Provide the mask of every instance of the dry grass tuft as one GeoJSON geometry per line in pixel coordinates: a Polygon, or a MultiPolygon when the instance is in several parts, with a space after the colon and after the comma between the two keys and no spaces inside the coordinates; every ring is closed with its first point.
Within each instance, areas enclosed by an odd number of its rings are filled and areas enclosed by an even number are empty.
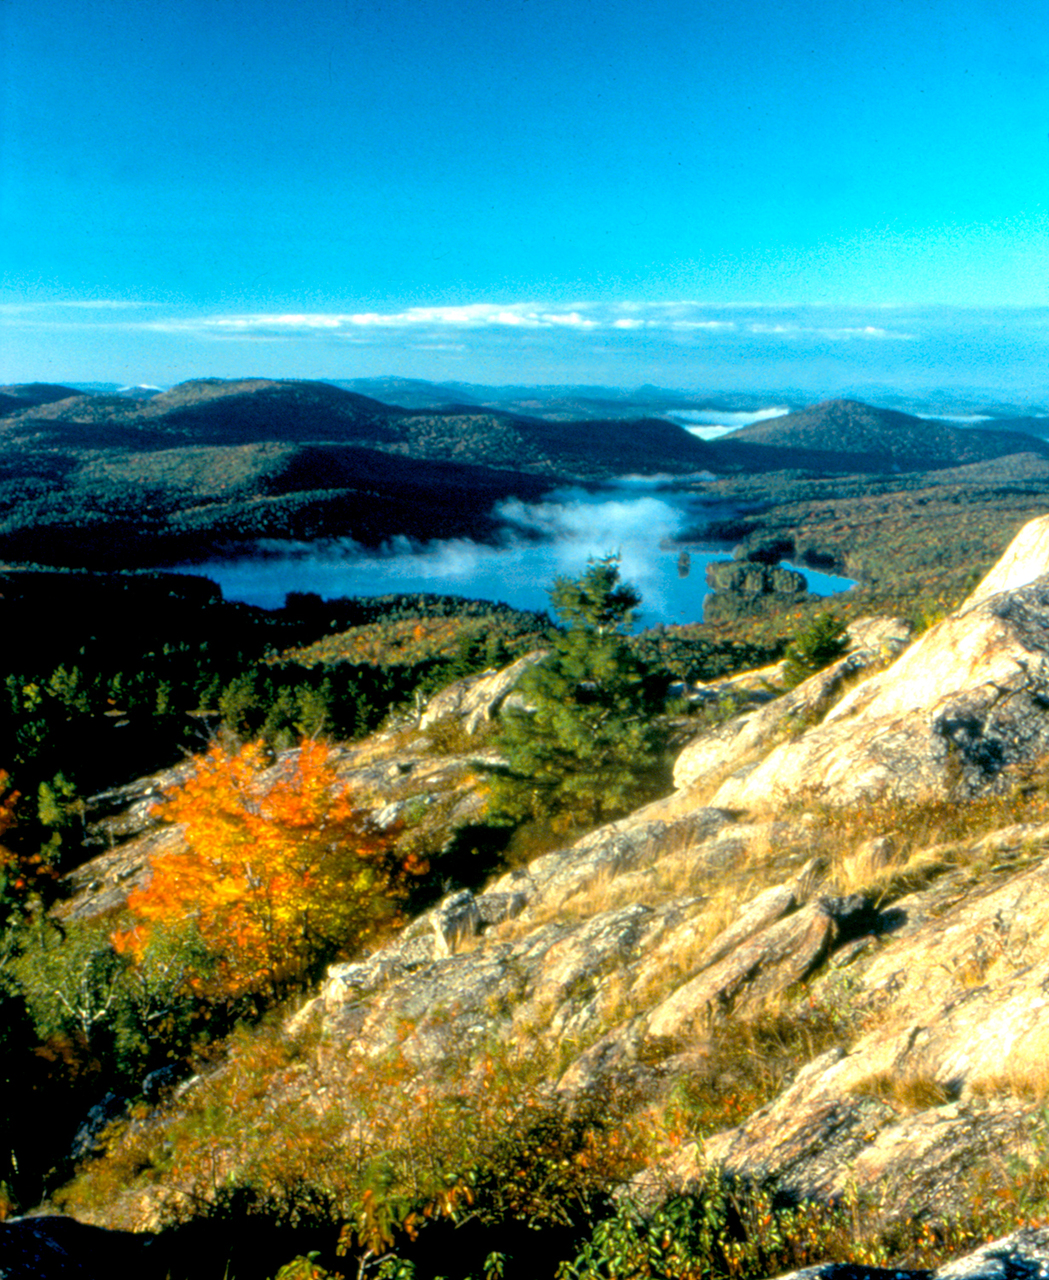
{"type": "Polygon", "coordinates": [[[496,737],[496,727],[492,721],[482,721],[472,735],[467,731],[464,717],[454,714],[448,714],[433,722],[422,732],[418,740],[418,745],[439,756],[467,756],[487,749],[493,745],[496,737]]]}
{"type": "Polygon", "coordinates": [[[855,1096],[869,1098],[884,1102],[900,1113],[912,1113],[942,1106],[956,1099],[959,1091],[940,1082],[930,1075],[897,1076],[883,1071],[856,1083],[852,1090],[855,1096]]]}
{"type": "Polygon", "coordinates": [[[693,1069],[679,1078],[669,1102],[666,1127],[702,1138],[738,1125],[784,1090],[799,1069],[828,1048],[851,1041],[858,1027],[851,1012],[835,1005],[795,1002],[768,1009],[752,1019],[732,1018],[717,1028],[702,1048],[693,1069]]]}
{"type": "Polygon", "coordinates": [[[864,892],[874,900],[887,901],[926,886],[947,871],[968,867],[975,874],[1004,863],[1020,864],[1042,855],[1049,844],[1049,762],[1041,761],[1000,795],[972,799],[962,804],[945,799],[922,802],[874,801],[844,809],[813,805],[812,850],[827,857],[831,867],[830,883],[841,893],[864,892]]]}
{"type": "Polygon", "coordinates": [[[967,1092],[973,1098],[988,1101],[1000,1098],[1013,1098],[1043,1106],[1049,1102],[1049,1063],[1039,1067],[1031,1067],[1025,1070],[1011,1069],[1001,1074],[976,1080],[968,1086],[967,1092]]]}
{"type": "Polygon", "coordinates": [[[974,1098],[989,1100],[997,1098],[1014,1098],[1042,1105],[1049,1103],[1049,1027],[1040,1025],[1029,1029],[1019,1042],[1015,1043],[1003,1062],[1001,1071],[993,1075],[974,1078],[967,1082],[966,1093],[974,1098]]]}

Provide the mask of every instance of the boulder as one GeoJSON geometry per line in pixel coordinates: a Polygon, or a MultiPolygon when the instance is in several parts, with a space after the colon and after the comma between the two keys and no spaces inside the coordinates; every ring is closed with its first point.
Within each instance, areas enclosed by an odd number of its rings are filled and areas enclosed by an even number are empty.
{"type": "Polygon", "coordinates": [[[934,1274],[934,1280],[1042,1280],[1049,1272],[1049,1227],[1029,1227],[989,1243],[938,1269],[934,1274]]]}
{"type": "Polygon", "coordinates": [[[480,726],[491,721],[525,672],[545,657],[547,650],[538,650],[525,655],[509,666],[498,670],[490,670],[459,680],[436,694],[427,702],[419,722],[419,729],[424,730],[440,720],[452,716],[460,720],[466,733],[472,736],[480,726]]]}
{"type": "Polygon", "coordinates": [[[1028,585],[1049,571],[1049,516],[1042,516],[1026,523],[996,563],[976,587],[968,601],[971,606],[1003,591],[1009,591],[1028,585]]]}
{"type": "Polygon", "coordinates": [[[778,1280],[1044,1280],[1049,1271],[1049,1227],[1025,1227],[1009,1235],[987,1243],[933,1271],[905,1267],[883,1268],[837,1263],[816,1265],[785,1274],[778,1280]]]}
{"type": "Polygon", "coordinates": [[[608,990],[682,915],[678,906],[653,909],[639,904],[598,913],[575,925],[548,923],[529,930],[521,939],[509,940],[497,932],[472,950],[434,959],[412,971],[394,963],[367,973],[364,966],[339,966],[331,970],[320,995],[325,1037],[333,1045],[353,1043],[356,1052],[377,1058],[395,1048],[421,1069],[456,1060],[491,1037],[536,1036],[547,1045],[577,1040],[599,1025],[608,990]]]}
{"type": "Polygon", "coordinates": [[[512,870],[493,884],[490,892],[523,894],[530,906],[550,912],[582,897],[598,880],[611,881],[655,863],[674,845],[683,845],[694,851],[695,860],[727,862],[737,850],[733,842],[720,843],[718,838],[733,825],[728,814],[699,806],[665,817],[661,811],[662,802],[656,802],[629,817],[591,832],[568,848],[537,857],[526,868],[512,870]]]}
{"type": "MultiPolygon", "coordinates": [[[[808,991],[808,1000],[839,1012],[854,1034],[801,1067],[786,1090],[739,1125],[714,1135],[673,1162],[672,1183],[690,1186],[703,1162],[717,1164],[733,1175],[771,1184],[787,1195],[834,1199],[853,1187],[874,1194],[888,1219],[905,1213],[950,1214],[963,1212],[981,1177],[993,1177],[999,1152],[1035,1159],[1040,1121],[1037,1103],[1049,1041],[1045,1028],[1049,964],[1049,829],[1025,829],[992,844],[997,862],[975,887],[966,867],[984,854],[984,842],[944,851],[943,872],[928,886],[847,924],[837,903],[841,932],[861,939],[840,951],[808,991]],[[951,871],[949,854],[963,865],[951,871]]],[[[772,949],[792,922],[828,904],[815,901],[752,938],[680,989],[648,1018],[648,1034],[688,1027],[689,1004],[720,997],[716,978],[731,984],[746,955],[755,956],[751,982],[761,983],[760,964],[802,963],[807,942],[799,922],[794,953],[772,949]]]]}
{"type": "Polygon", "coordinates": [[[53,1215],[10,1219],[0,1223],[0,1278],[12,1280],[108,1280],[117,1275],[135,1276],[145,1280],[159,1280],[166,1271],[163,1257],[157,1256],[150,1237],[86,1225],[68,1217],[53,1215]]]}
{"type": "Polygon", "coordinates": [[[651,1038],[675,1038],[710,1025],[715,1019],[741,1012],[745,1002],[753,1004],[803,979],[829,951],[835,937],[834,917],[824,904],[814,901],[730,949],[719,961],[702,968],[700,973],[659,1004],[648,1017],[648,1033],[651,1038]]]}
{"type": "Polygon", "coordinates": [[[435,936],[434,957],[439,959],[452,955],[464,945],[480,935],[482,923],[475,896],[468,890],[463,890],[445,899],[429,915],[435,936]]]}

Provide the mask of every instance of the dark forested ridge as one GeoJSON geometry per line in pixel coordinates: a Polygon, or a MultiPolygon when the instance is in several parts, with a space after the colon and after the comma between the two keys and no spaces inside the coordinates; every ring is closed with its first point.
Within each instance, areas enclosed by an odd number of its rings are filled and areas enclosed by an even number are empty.
{"type": "Polygon", "coordinates": [[[533,501],[554,484],[571,479],[597,480],[626,472],[691,474],[707,466],[710,449],[678,426],[665,421],[554,424],[505,413],[405,411],[324,383],[208,380],[186,383],[148,399],[75,394],[68,388],[7,388],[0,412],[0,555],[11,561],[100,569],[149,566],[199,558],[262,538],[348,537],[373,546],[398,533],[420,539],[491,536],[496,526],[490,511],[500,499],[513,496],[533,501]]]}
{"type": "Polygon", "coordinates": [[[657,418],[615,424],[627,433],[594,434],[595,422],[551,424],[525,416],[462,406],[447,411],[401,409],[326,383],[253,379],[229,381],[206,379],[184,383],[144,401],[111,395],[73,395],[43,404],[11,409],[3,420],[3,433],[9,440],[93,447],[97,427],[123,428],[122,441],[149,450],[191,445],[225,446],[272,441],[284,443],[317,442],[348,444],[435,461],[459,461],[550,475],[605,476],[626,466],[644,472],[662,469],[683,473],[705,466],[709,450],[682,428],[657,418]]]}
{"type": "Polygon", "coordinates": [[[560,482],[597,482],[624,475],[808,476],[911,474],[1026,454],[1029,460],[1049,459],[1049,444],[1030,434],[961,429],[847,401],[830,401],[705,443],[665,417],[625,418],[615,412],[614,398],[594,398],[588,409],[610,415],[563,422],[462,403],[451,409],[400,408],[325,382],[201,379],[146,398],[81,394],[68,387],[37,384],[0,389],[0,556],[14,562],[109,570],[201,559],[267,538],[308,540],[343,536],[373,546],[399,533],[414,538],[491,537],[498,526],[492,508],[504,497],[533,500],[560,482]]]}
{"type": "Polygon", "coordinates": [[[824,402],[803,410],[741,428],[717,442],[717,447],[726,462],[766,451],[767,462],[777,453],[795,467],[834,472],[870,473],[937,470],[1027,451],[1049,457],[1049,445],[1017,431],[966,429],[892,410],[843,399],[824,402]]]}

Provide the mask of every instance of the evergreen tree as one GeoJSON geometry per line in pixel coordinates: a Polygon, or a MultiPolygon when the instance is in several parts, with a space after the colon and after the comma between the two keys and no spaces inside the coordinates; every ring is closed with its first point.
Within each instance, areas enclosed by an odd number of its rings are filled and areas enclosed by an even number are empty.
{"type": "Polygon", "coordinates": [[[848,649],[848,631],[846,622],[829,611],[824,611],[814,617],[795,637],[786,650],[783,671],[784,684],[787,689],[793,688],[843,655],[848,649]]]}
{"type": "Polygon", "coordinates": [[[636,659],[626,639],[641,597],[631,586],[620,582],[618,555],[591,560],[579,579],[557,577],[549,594],[562,625],[546,658],[525,674],[516,688],[525,705],[505,707],[501,720],[500,747],[508,762],[509,773],[498,778],[493,789],[496,810],[516,819],[552,817],[559,826],[593,824],[626,812],[657,790],[662,730],[656,718],[664,708],[668,677],[656,674],[636,659]]]}

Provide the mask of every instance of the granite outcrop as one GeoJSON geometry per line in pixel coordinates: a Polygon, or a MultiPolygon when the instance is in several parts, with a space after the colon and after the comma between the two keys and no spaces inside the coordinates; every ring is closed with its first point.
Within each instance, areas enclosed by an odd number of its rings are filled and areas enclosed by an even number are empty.
{"type": "MultiPolygon", "coordinates": [[[[664,1192],[698,1187],[709,1167],[787,1197],[834,1201],[859,1193],[886,1222],[962,1214],[969,1198],[1003,1183],[1012,1164],[1045,1160],[1049,1040],[1049,812],[1041,804],[1049,742],[1049,516],[1027,527],[969,600],[914,641],[898,618],[854,625],[847,655],[794,690],[779,693],[771,672],[764,702],[695,737],[679,755],[674,793],[496,879],[481,891],[457,888],[373,953],[332,968],[318,990],[287,1022],[288,1033],[317,1032],[311,1089],[323,1109],[325,1079],[395,1051],[425,1080],[493,1042],[558,1063],[546,1085],[569,1108],[588,1098],[620,1096],[654,1117],[678,1084],[721,1070],[731,1030],[775,1016],[795,1035],[788,1068],[742,1116],[697,1134],[649,1171],[664,1192]]],[[[403,802],[388,790],[409,776],[427,793],[450,777],[448,811],[467,821],[483,804],[477,756],[436,760],[401,744],[347,749],[345,777],[392,812],[403,802]]],[[[934,1273],[938,1278],[1046,1275],[1045,1230],[1020,1232],[934,1273]]],[[[440,716],[486,717],[513,687],[504,677],[438,701],[440,716]]],[[[111,1206],[107,1226],[155,1228],[163,1204],[137,1194],[111,1206]]],[[[810,1280],[883,1275],[873,1269],[824,1267],[796,1273],[810,1280]]]]}

